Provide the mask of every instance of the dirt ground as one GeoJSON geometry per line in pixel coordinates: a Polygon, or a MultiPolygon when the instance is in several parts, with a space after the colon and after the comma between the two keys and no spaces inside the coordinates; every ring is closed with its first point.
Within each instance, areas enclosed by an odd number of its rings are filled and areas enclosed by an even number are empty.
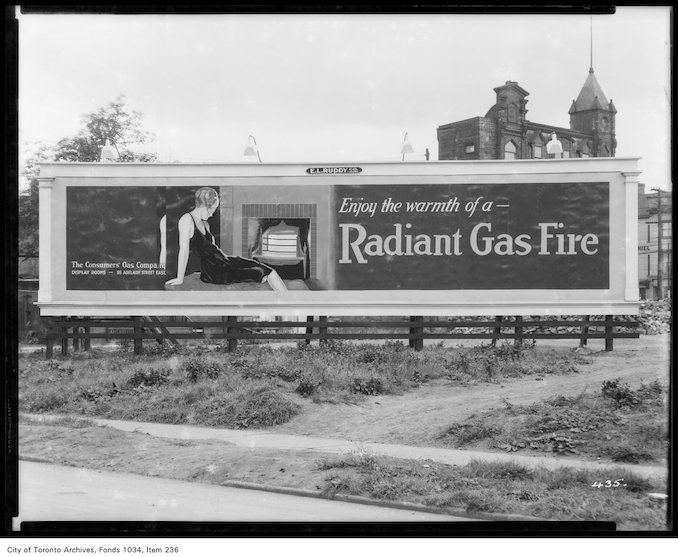
{"type": "MultiPolygon", "coordinates": [[[[302,413],[288,423],[269,429],[274,432],[346,439],[357,441],[402,444],[417,446],[434,446],[440,444],[435,439],[443,429],[478,412],[503,406],[503,399],[512,404],[532,403],[557,395],[573,396],[585,390],[598,391],[603,381],[619,378],[636,388],[643,381],[647,383],[657,379],[668,385],[670,369],[670,334],[615,340],[614,351],[605,352],[602,341],[593,341],[583,352],[591,355],[591,364],[578,365],[578,373],[563,375],[528,376],[495,383],[484,382],[468,386],[453,385],[445,381],[435,381],[399,396],[370,397],[358,405],[305,403],[302,413]]],[[[577,349],[578,342],[561,341],[549,343],[538,342],[537,347],[544,345],[565,350],[577,349]]]]}

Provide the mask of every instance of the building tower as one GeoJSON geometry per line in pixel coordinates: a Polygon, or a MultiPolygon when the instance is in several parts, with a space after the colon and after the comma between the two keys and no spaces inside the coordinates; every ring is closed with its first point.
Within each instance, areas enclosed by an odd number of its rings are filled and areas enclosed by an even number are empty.
{"type": "Polygon", "coordinates": [[[496,143],[494,147],[494,159],[518,159],[525,158],[525,130],[527,109],[526,108],[528,92],[513,81],[506,81],[505,85],[494,88],[496,95],[496,104],[486,113],[485,118],[490,118],[496,121],[496,143]]]}
{"type": "Polygon", "coordinates": [[[615,116],[617,111],[612,101],[608,101],[594,74],[593,66],[591,67],[587,78],[576,100],[573,101],[569,111],[570,119],[570,129],[584,134],[591,135],[591,143],[590,147],[591,155],[597,157],[615,157],[616,144],[615,127],[615,116]]]}

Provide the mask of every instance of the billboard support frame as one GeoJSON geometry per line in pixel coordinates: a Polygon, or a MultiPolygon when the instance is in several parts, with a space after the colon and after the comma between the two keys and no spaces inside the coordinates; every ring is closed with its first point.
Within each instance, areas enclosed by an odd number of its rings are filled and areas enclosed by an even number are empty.
{"type": "Polygon", "coordinates": [[[235,316],[226,316],[226,330],[223,321],[176,321],[148,320],[137,316],[124,319],[89,319],[62,317],[48,319],[46,359],[54,357],[54,341],[60,341],[62,355],[68,355],[68,341],[73,340],[74,352],[77,341],[85,351],[91,350],[91,339],[120,340],[133,341],[133,355],[142,355],[144,340],[161,342],[168,341],[178,347],[177,340],[198,339],[226,340],[228,352],[236,352],[239,340],[298,340],[309,344],[316,339],[321,347],[331,340],[407,340],[411,349],[422,351],[425,340],[475,339],[490,340],[493,347],[500,340],[513,340],[514,348],[520,348],[525,341],[540,339],[578,339],[582,347],[591,339],[604,339],[605,351],[612,351],[614,338],[639,338],[640,321],[606,314],[602,320],[592,320],[590,316],[567,320],[526,320],[521,316],[497,316],[492,319],[476,320],[433,320],[418,316],[405,317],[398,321],[360,320],[330,320],[325,316],[306,318],[306,322],[292,321],[260,321],[240,320],[235,316]],[[173,329],[192,329],[190,332],[169,332],[173,329]],[[405,333],[389,331],[398,328],[408,329],[405,333]],[[330,333],[329,328],[350,330],[330,333]],[[215,333],[205,330],[211,328],[221,331],[215,333]],[[92,332],[98,328],[103,328],[105,332],[92,332]],[[444,329],[443,333],[426,329],[444,329]],[[605,332],[595,332],[590,329],[603,329],[605,332]],[[470,329],[459,333],[457,329],[470,329]],[[129,328],[132,332],[120,332],[129,328]],[[484,328],[489,332],[477,332],[484,328]],[[513,332],[501,332],[511,328],[513,332]],[[279,331],[290,328],[291,332],[279,331]],[[570,328],[563,332],[562,327],[570,328]]]}

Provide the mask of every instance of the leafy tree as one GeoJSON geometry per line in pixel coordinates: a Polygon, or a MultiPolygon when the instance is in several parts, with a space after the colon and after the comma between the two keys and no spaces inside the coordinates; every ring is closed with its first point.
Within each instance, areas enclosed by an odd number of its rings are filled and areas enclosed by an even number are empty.
{"type": "Polygon", "coordinates": [[[37,178],[39,171],[38,162],[53,159],[52,148],[45,145],[38,145],[27,159],[21,173],[28,187],[20,191],[18,202],[18,255],[23,256],[38,256],[38,239],[39,191],[39,184],[37,178]]]}
{"type": "Polygon", "coordinates": [[[152,141],[154,136],[142,128],[142,113],[129,110],[126,106],[126,97],[122,95],[95,112],[83,115],[83,129],[75,136],[63,138],[56,144],[54,156],[57,161],[98,162],[102,148],[108,139],[118,152],[118,161],[123,162],[152,162],[156,160],[157,154],[131,150],[136,146],[140,146],[152,141]]]}
{"type": "Polygon", "coordinates": [[[19,196],[18,232],[19,238],[18,252],[20,256],[38,256],[38,215],[39,211],[38,204],[38,184],[37,179],[32,179],[29,185],[28,191],[19,196]]]}
{"type": "Polygon", "coordinates": [[[118,160],[122,162],[154,162],[157,154],[132,150],[153,140],[153,135],[142,128],[142,114],[126,108],[126,96],[122,95],[97,111],[83,116],[83,128],[76,136],[63,138],[53,147],[39,145],[27,159],[21,173],[28,186],[19,194],[19,231],[19,256],[38,256],[38,241],[39,189],[37,177],[39,170],[38,162],[48,161],[99,162],[101,150],[107,139],[118,149],[119,156],[118,160]]]}

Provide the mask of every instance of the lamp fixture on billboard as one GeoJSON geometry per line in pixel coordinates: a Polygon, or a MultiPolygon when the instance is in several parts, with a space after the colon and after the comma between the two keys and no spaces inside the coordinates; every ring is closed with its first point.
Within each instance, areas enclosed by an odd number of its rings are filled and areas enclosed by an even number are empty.
{"type": "Polygon", "coordinates": [[[400,150],[403,156],[402,157],[403,162],[405,159],[405,154],[410,154],[414,152],[411,143],[409,142],[408,133],[406,132],[404,136],[404,139],[400,150]]]}
{"type": "Polygon", "coordinates": [[[547,144],[547,152],[549,155],[553,154],[555,158],[562,158],[563,149],[562,144],[557,138],[555,132],[552,132],[550,141],[547,144]]]}
{"type": "Polygon", "coordinates": [[[248,142],[245,148],[244,153],[245,156],[257,156],[260,163],[261,161],[259,150],[256,141],[253,135],[250,134],[248,138],[248,142]]]}
{"type": "Polygon", "coordinates": [[[110,143],[109,139],[106,139],[106,144],[102,147],[100,157],[100,162],[114,162],[118,158],[117,153],[117,147],[114,148],[110,143]]]}

